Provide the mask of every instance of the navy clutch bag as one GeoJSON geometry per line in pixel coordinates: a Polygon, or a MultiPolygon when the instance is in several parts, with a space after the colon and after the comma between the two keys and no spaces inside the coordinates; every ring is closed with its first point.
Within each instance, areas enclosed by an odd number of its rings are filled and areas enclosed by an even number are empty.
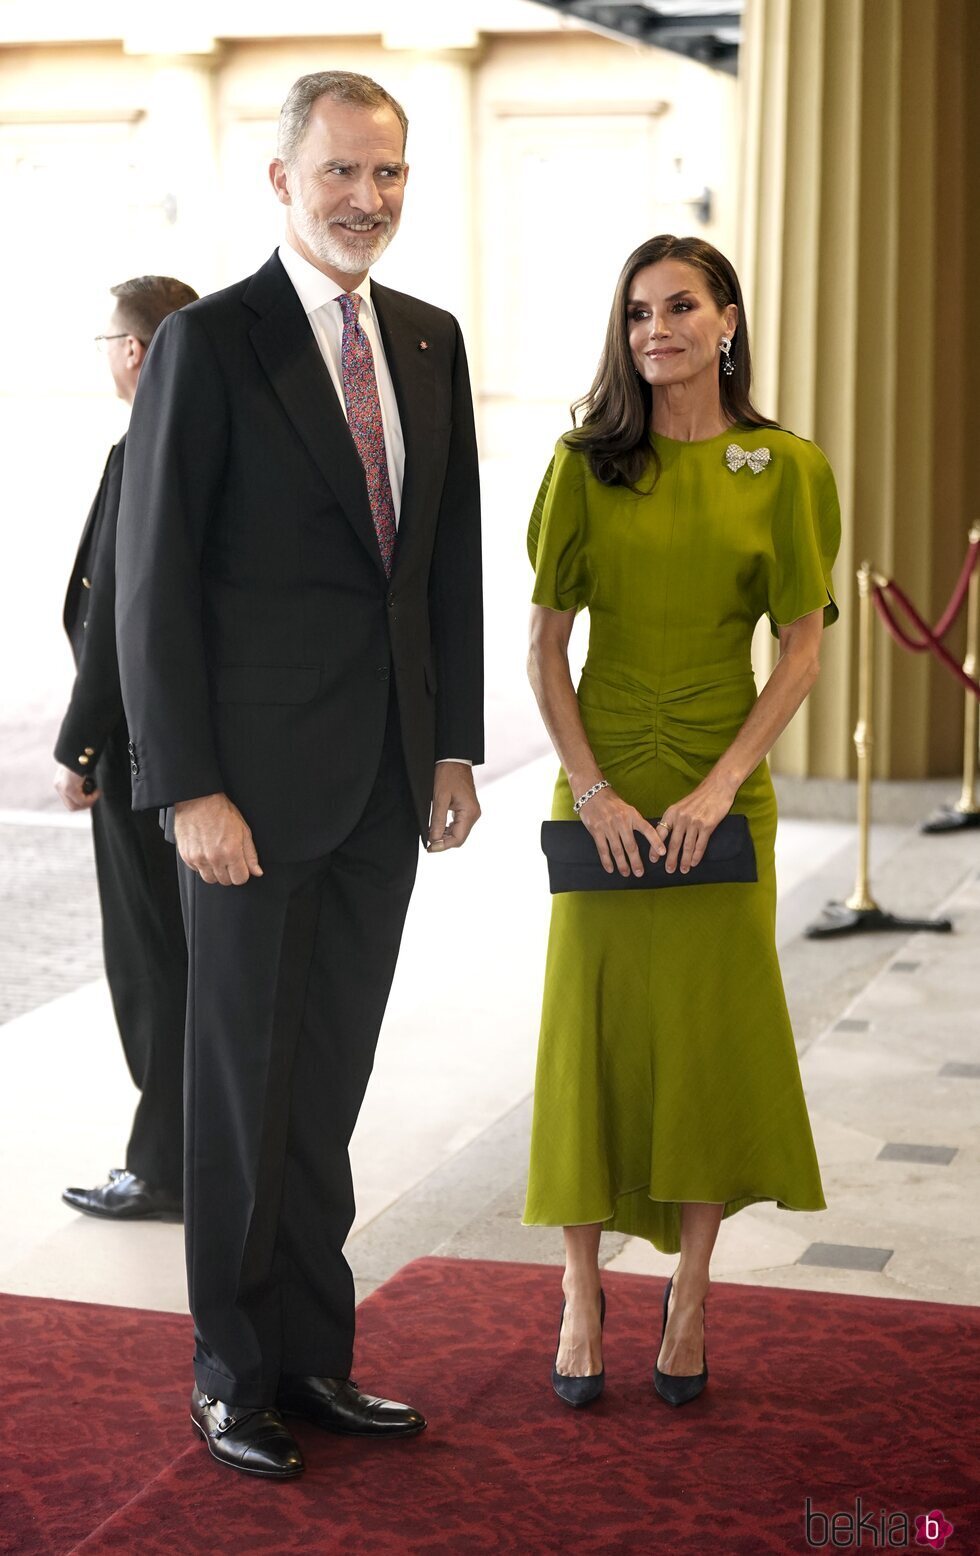
{"type": "MultiPolygon", "coordinates": [[[[630,890],[729,883],[755,882],[758,878],[754,848],[747,819],[744,815],[727,815],[717,826],[711,836],[701,862],[687,873],[667,874],[662,859],[653,864],[649,861],[649,845],[641,833],[635,835],[645,869],[643,876],[621,875],[618,870],[608,873],[603,869],[593,837],[579,820],[542,822],[541,844],[547,859],[551,892],[630,890]]],[[[660,818],[652,818],[655,826],[660,818]]]]}

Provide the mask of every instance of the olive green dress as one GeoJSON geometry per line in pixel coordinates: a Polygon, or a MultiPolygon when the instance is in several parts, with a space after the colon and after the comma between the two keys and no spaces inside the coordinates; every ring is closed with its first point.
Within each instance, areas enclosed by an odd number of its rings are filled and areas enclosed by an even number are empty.
{"type": "MultiPolygon", "coordinates": [[[[772,1200],[785,1209],[818,1210],[825,1205],[776,952],[774,845],[777,805],[765,760],[742,784],[731,809],[748,817],[757,860],[758,882],[631,892],[568,893],[554,897],[539,1044],[525,1224],[600,1224],[648,1239],[666,1253],[680,1250],[680,1205],[687,1200],[723,1203],[725,1217],[752,1203],[772,1200]]],[[[822,607],[826,625],[837,619],[830,574],[841,532],[833,472],[817,446],[779,429],[733,429],[709,440],[687,443],[653,436],[663,472],[649,496],[602,485],[582,455],[558,444],[532,513],[527,546],[536,572],[532,601],[554,610],[589,609],[590,648],[577,693],[584,726],[601,771],[621,796],[650,818],[692,791],[736,736],[757,697],[749,649],[756,622],[767,612],[774,630],[822,607]],[[769,464],[730,470],[724,455],[732,442],[747,453],[769,448],[769,464]]],[[[552,819],[574,820],[573,798],[563,772],[555,788],[552,819]]]]}

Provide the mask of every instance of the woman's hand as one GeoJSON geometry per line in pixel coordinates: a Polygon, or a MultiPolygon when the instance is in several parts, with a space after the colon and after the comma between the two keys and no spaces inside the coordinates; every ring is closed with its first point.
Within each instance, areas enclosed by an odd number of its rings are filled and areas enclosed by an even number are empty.
{"type": "Polygon", "coordinates": [[[674,873],[679,864],[681,873],[685,874],[701,861],[712,833],[731,808],[738,788],[718,778],[710,776],[687,796],[665,810],[659,824],[661,828],[669,827],[668,839],[669,844],[665,866],[666,873],[674,873]]]}
{"type": "Polygon", "coordinates": [[[588,800],[579,813],[579,817],[595,841],[602,866],[608,874],[617,869],[622,876],[634,875],[640,878],[646,871],[633,833],[641,833],[649,843],[651,864],[663,857],[666,851],[665,841],[654,827],[632,806],[626,803],[610,786],[588,800]]]}

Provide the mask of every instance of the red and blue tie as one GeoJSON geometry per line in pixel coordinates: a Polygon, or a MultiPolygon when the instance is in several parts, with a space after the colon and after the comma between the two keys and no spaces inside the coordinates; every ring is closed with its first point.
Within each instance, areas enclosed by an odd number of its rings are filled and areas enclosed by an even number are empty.
{"type": "Polygon", "coordinates": [[[349,426],[365,473],[370,505],[386,576],[391,575],[397,530],[386,453],[383,424],[371,345],[358,320],[361,297],[355,293],[346,293],[337,297],[344,317],[341,355],[343,388],[349,426]]]}

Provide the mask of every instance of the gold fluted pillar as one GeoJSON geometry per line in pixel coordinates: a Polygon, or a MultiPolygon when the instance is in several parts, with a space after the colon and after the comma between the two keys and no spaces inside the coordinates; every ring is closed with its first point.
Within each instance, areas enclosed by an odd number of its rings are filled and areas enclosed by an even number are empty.
{"type": "MultiPolygon", "coordinates": [[[[976,396],[968,379],[977,352],[972,295],[980,261],[980,110],[970,71],[980,52],[980,6],[969,0],[747,0],[742,64],[744,169],[738,254],[752,336],[757,402],[789,429],[818,441],[837,472],[845,534],[835,576],[843,621],[826,637],[821,682],[772,755],[774,771],[800,776],[852,777],[857,691],[857,565],[864,556],[907,588],[926,616],[936,619],[953,586],[977,512],[976,396]]],[[[927,657],[905,655],[879,632],[875,671],[875,776],[909,778],[955,773],[961,756],[962,700],[956,684],[927,657]]],[[[964,644],[962,622],[947,641],[958,658],[964,644]]]]}

